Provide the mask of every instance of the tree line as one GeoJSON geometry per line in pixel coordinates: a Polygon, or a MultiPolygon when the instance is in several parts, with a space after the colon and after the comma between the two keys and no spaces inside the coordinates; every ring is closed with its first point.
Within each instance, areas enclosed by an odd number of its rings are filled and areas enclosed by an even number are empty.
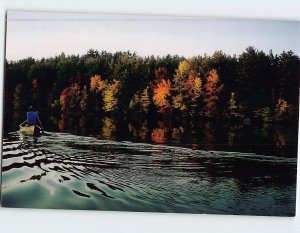
{"type": "Polygon", "coordinates": [[[192,121],[196,119],[225,120],[240,122],[246,119],[261,122],[298,122],[300,62],[299,57],[290,51],[275,55],[271,51],[267,54],[252,47],[248,47],[243,53],[238,56],[225,55],[221,50],[210,56],[206,55],[188,58],[168,55],[161,57],[150,56],[142,57],[130,52],[123,52],[109,53],[104,51],[100,52],[92,49],[82,56],[76,55],[67,56],[63,53],[58,56],[38,60],[31,58],[15,61],[5,61],[5,90],[4,94],[5,108],[5,117],[10,117],[16,112],[25,112],[29,105],[35,105],[40,112],[49,114],[68,113],[93,114],[100,117],[108,116],[141,118],[188,119],[192,121]]]}

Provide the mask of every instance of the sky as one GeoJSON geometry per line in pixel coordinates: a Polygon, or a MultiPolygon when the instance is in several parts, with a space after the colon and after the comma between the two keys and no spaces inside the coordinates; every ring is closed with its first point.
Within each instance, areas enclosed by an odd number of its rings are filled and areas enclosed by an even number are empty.
{"type": "Polygon", "coordinates": [[[114,52],[121,51],[128,51],[135,52],[141,56],[163,56],[168,54],[188,57],[206,54],[210,55],[217,51],[222,50],[225,54],[240,55],[247,47],[252,46],[267,53],[271,50],[275,54],[279,54],[283,51],[292,50],[295,54],[300,55],[300,21],[247,20],[189,17],[177,17],[122,15],[95,14],[57,13],[8,11],[7,15],[6,38],[6,59],[15,61],[29,57],[38,59],[56,56],[63,52],[67,55],[85,54],[91,48],[100,51],[114,52]]]}

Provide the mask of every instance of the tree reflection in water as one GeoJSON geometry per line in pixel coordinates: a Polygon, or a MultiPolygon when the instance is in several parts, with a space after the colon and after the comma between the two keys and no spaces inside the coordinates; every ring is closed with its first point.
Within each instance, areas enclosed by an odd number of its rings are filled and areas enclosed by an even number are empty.
{"type": "Polygon", "coordinates": [[[80,134],[85,135],[86,135],[86,117],[84,116],[80,116],[79,121],[80,134]]]}
{"type": "Polygon", "coordinates": [[[66,115],[65,114],[61,114],[60,117],[59,124],[58,122],[58,127],[60,132],[65,132],[65,127],[66,115]]]}
{"type": "Polygon", "coordinates": [[[177,144],[180,144],[182,135],[184,132],[185,131],[183,127],[179,126],[178,128],[172,128],[171,137],[173,142],[177,144]]]}
{"type": "Polygon", "coordinates": [[[115,136],[116,130],[116,124],[112,118],[105,117],[102,121],[102,126],[101,135],[100,137],[107,140],[116,140],[116,134],[115,136]]]}
{"type": "Polygon", "coordinates": [[[159,121],[158,124],[159,127],[154,129],[153,130],[151,134],[151,141],[157,143],[163,143],[167,142],[168,138],[168,134],[169,130],[168,127],[165,126],[165,122],[161,121],[159,121]]]}
{"type": "Polygon", "coordinates": [[[283,148],[286,144],[286,138],[282,131],[278,128],[280,127],[275,127],[274,129],[275,135],[276,147],[280,149],[281,148],[283,148]]]}
{"type": "Polygon", "coordinates": [[[227,133],[228,144],[229,146],[233,146],[238,139],[239,139],[239,135],[238,135],[241,130],[243,129],[243,125],[229,125],[227,133]]]}
{"type": "Polygon", "coordinates": [[[202,130],[203,133],[205,138],[204,143],[206,151],[207,150],[214,150],[215,142],[215,128],[212,122],[207,122],[203,125],[202,130]]]}
{"type": "Polygon", "coordinates": [[[139,132],[139,137],[142,141],[146,141],[148,137],[149,131],[148,125],[148,121],[146,120],[145,120],[140,127],[139,132]]]}
{"type": "MultiPolygon", "coordinates": [[[[48,122],[43,121],[44,125],[46,131],[56,131],[97,137],[100,139],[121,141],[123,140],[135,142],[156,143],[189,148],[193,149],[241,152],[253,152],[258,154],[271,155],[281,155],[288,154],[291,156],[297,156],[297,127],[293,126],[283,125],[284,126],[270,124],[266,125],[250,125],[217,122],[201,121],[194,125],[189,122],[179,121],[174,122],[163,120],[157,122],[139,119],[134,121],[109,117],[104,117],[92,115],[86,116],[78,115],[62,114],[57,117],[51,117],[48,122]]],[[[13,117],[14,122],[19,122],[21,117],[17,112],[13,117]]],[[[18,131],[18,125],[15,125],[16,129],[18,131]]]]}

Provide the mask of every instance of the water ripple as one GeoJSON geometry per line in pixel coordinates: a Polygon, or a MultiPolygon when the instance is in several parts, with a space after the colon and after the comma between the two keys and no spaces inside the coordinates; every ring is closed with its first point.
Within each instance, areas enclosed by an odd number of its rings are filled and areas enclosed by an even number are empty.
{"type": "Polygon", "coordinates": [[[249,153],[197,150],[179,147],[124,141],[119,142],[60,133],[48,133],[37,140],[24,137],[17,133],[12,133],[3,140],[3,185],[3,206],[47,208],[92,209],[147,211],[241,214],[284,215],[293,215],[294,211],[296,171],[297,159],[288,157],[268,156],[249,153]]]}

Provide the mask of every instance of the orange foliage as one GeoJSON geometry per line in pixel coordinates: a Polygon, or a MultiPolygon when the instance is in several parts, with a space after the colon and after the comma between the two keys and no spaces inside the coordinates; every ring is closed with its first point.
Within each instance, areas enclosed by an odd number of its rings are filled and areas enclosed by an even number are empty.
{"type": "Polygon", "coordinates": [[[195,70],[191,70],[189,75],[184,85],[184,89],[188,94],[190,97],[195,98],[199,97],[201,94],[201,90],[202,82],[200,77],[198,77],[195,70]]]}
{"type": "Polygon", "coordinates": [[[223,83],[221,86],[220,81],[220,80],[216,69],[213,69],[209,71],[209,75],[207,78],[206,84],[204,86],[204,99],[205,105],[203,108],[203,109],[205,112],[206,116],[210,117],[217,116],[217,104],[219,100],[219,95],[223,88],[223,83]]]}
{"type": "Polygon", "coordinates": [[[102,91],[106,86],[106,82],[101,79],[100,75],[95,75],[90,78],[90,89],[91,91],[95,91],[97,92],[102,91]]]}
{"type": "Polygon", "coordinates": [[[154,103],[158,108],[159,106],[159,112],[160,112],[164,113],[170,106],[170,104],[168,100],[167,101],[167,97],[171,96],[171,84],[170,80],[167,80],[167,81],[163,79],[155,88],[153,92],[154,92],[153,99],[154,103]]]}

